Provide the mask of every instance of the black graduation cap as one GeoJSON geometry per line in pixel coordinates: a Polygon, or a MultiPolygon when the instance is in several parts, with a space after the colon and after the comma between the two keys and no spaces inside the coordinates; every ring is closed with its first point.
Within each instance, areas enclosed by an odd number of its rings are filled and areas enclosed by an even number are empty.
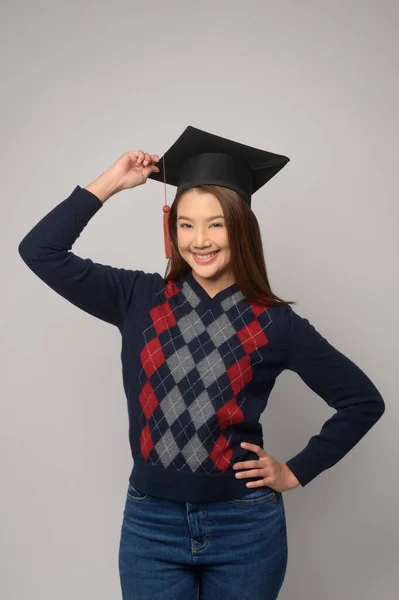
{"type": "Polygon", "coordinates": [[[148,178],[176,186],[178,192],[202,184],[210,184],[223,186],[232,189],[241,195],[246,202],[251,206],[251,196],[284,167],[290,159],[285,156],[252,147],[204,131],[189,125],[172,146],[167,151],[157,164],[160,171],[151,173],[148,178]],[[165,163],[165,178],[163,167],[165,163]]]}
{"type": "MultiPolygon", "coordinates": [[[[199,185],[208,184],[218,185],[229,188],[240,194],[250,207],[252,195],[266,183],[290,161],[288,157],[245,145],[196,128],[192,126],[188,126],[176,141],[156,164],[160,171],[151,173],[147,178],[177,186],[177,192],[199,185]]],[[[164,208],[164,228],[166,257],[171,259],[172,253],[167,223],[169,208],[165,203],[164,208]]]]}

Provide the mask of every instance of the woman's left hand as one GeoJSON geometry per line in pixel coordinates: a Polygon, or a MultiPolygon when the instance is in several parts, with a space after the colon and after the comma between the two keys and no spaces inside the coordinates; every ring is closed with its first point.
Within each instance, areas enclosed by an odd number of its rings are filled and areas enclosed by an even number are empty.
{"type": "Polygon", "coordinates": [[[283,492],[287,490],[295,488],[299,485],[299,481],[286,464],[278,462],[271,455],[267,453],[259,446],[254,444],[243,442],[240,446],[251,451],[259,456],[259,460],[250,460],[242,462],[235,462],[232,469],[251,469],[236,473],[236,478],[257,477],[261,477],[263,479],[247,483],[247,488],[254,488],[264,486],[268,486],[278,492],[283,492]]]}

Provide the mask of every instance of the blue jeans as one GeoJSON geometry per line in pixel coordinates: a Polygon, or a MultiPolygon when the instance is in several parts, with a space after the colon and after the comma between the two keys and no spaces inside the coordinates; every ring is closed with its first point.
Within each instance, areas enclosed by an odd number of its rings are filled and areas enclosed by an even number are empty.
{"type": "Polygon", "coordinates": [[[285,512],[282,494],[266,486],[255,488],[243,497],[221,502],[190,503],[178,502],[147,495],[136,489],[129,483],[122,524],[119,551],[119,569],[123,600],[276,600],[285,576],[288,557],[285,512]]]}

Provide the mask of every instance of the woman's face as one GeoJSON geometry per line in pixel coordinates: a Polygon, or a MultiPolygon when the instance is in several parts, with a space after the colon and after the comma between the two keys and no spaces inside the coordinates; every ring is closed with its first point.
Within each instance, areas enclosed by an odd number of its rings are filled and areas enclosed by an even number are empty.
{"type": "Polygon", "coordinates": [[[231,279],[230,266],[230,249],[222,207],[218,200],[212,193],[201,193],[194,189],[184,194],[180,199],[177,211],[177,232],[178,248],[181,255],[192,268],[198,280],[205,279],[215,281],[220,279],[225,282],[231,279]],[[198,261],[195,254],[207,254],[216,252],[215,256],[209,260],[198,261]]]}

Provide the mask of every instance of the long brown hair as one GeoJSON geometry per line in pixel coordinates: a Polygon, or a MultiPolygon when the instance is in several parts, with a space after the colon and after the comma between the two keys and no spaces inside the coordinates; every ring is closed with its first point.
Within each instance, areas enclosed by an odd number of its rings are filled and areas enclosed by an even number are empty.
{"type": "Polygon", "coordinates": [[[226,187],[211,185],[201,185],[181,192],[176,195],[170,208],[168,223],[173,257],[169,259],[164,276],[165,283],[170,279],[174,280],[182,273],[192,268],[183,258],[178,250],[177,235],[177,210],[179,202],[183,195],[192,189],[197,190],[201,193],[209,193],[214,195],[220,203],[224,214],[230,248],[231,268],[238,286],[245,297],[251,301],[269,306],[296,304],[296,301],[287,301],[280,298],[272,292],[267,273],[260,230],[256,216],[248,205],[238,193],[226,187]]]}

